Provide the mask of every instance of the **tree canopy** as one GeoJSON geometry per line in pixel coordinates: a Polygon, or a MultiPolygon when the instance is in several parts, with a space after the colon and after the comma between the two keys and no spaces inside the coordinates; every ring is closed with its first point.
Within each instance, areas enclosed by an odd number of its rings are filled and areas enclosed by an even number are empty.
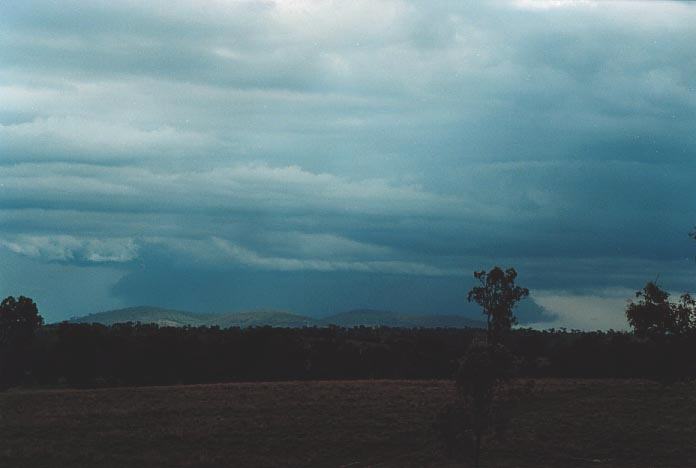
{"type": "Polygon", "coordinates": [[[10,295],[0,303],[0,346],[5,346],[30,340],[35,330],[43,324],[43,319],[39,314],[37,306],[32,299],[24,296],[20,296],[16,299],[10,295]]]}
{"type": "Polygon", "coordinates": [[[642,289],[636,292],[637,302],[630,301],[626,309],[626,316],[629,323],[638,336],[657,336],[685,334],[696,329],[696,301],[687,293],[683,294],[678,302],[674,303],[669,300],[670,294],[661,288],[654,282],[648,282],[642,289]]]}
{"type": "Polygon", "coordinates": [[[517,273],[513,267],[504,270],[495,265],[489,272],[483,271],[474,272],[474,276],[480,285],[472,288],[467,295],[468,301],[474,301],[482,307],[487,318],[488,338],[489,343],[499,342],[501,338],[516,322],[513,312],[515,305],[521,300],[529,295],[529,289],[515,285],[517,273]]]}

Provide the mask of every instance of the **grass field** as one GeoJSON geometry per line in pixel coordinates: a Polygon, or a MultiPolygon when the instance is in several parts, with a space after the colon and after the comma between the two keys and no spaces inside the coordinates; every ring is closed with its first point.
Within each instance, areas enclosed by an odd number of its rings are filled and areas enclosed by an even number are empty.
{"type": "MultiPolygon", "coordinates": [[[[297,466],[355,467],[372,466],[456,466],[442,457],[432,427],[434,415],[455,394],[451,383],[446,381],[352,381],[324,382],[254,383],[86,390],[13,390],[0,394],[0,467],[140,467],[297,466]]],[[[482,459],[483,467],[606,466],[629,467],[696,467],[696,385],[681,385],[665,389],[649,382],[605,380],[538,380],[535,391],[518,404],[506,442],[488,444],[482,459]]]]}

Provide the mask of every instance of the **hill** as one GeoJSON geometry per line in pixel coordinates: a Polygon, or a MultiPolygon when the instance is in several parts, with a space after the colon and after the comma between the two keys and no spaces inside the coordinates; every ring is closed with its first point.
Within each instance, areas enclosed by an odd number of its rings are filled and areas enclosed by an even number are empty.
{"type": "Polygon", "coordinates": [[[283,311],[265,310],[214,315],[209,322],[212,325],[217,325],[223,328],[236,327],[267,326],[296,328],[316,325],[316,321],[311,318],[283,311]]]}
{"type": "Polygon", "coordinates": [[[69,320],[73,323],[99,323],[105,325],[112,325],[118,323],[132,322],[153,323],[163,326],[200,326],[207,325],[213,316],[212,314],[197,314],[192,312],[175,310],[156,307],[143,306],[99,312],[80,317],[74,317],[69,320]]]}
{"type": "Polygon", "coordinates": [[[220,326],[221,328],[262,326],[285,327],[295,328],[307,326],[325,326],[334,325],[346,327],[363,326],[383,326],[411,328],[415,327],[434,328],[440,327],[455,328],[482,328],[484,323],[459,315],[407,315],[388,311],[365,309],[352,310],[317,319],[284,311],[262,310],[216,314],[212,313],[205,314],[147,306],[143,306],[100,312],[70,319],[71,323],[98,323],[106,325],[127,322],[153,323],[163,326],[220,326]]]}
{"type": "Polygon", "coordinates": [[[331,324],[346,327],[361,326],[384,326],[410,328],[416,327],[431,328],[485,328],[485,323],[462,315],[411,315],[398,313],[389,311],[366,309],[357,309],[332,315],[321,319],[320,323],[327,325],[331,324]]]}
{"type": "Polygon", "coordinates": [[[300,327],[314,324],[312,319],[303,316],[281,311],[263,310],[246,312],[217,314],[211,313],[205,314],[146,306],[127,308],[107,311],[91,314],[81,317],[71,318],[70,323],[98,323],[106,325],[128,322],[153,323],[163,326],[220,326],[220,328],[262,326],[266,325],[280,327],[300,327]]]}

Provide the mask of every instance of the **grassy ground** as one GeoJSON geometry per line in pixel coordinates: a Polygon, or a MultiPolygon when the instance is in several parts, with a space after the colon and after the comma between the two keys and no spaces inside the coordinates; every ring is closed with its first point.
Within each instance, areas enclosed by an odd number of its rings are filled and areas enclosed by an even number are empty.
{"type": "MultiPolygon", "coordinates": [[[[442,381],[358,381],[350,382],[310,382],[260,383],[87,390],[14,390],[0,394],[0,467],[102,467],[331,466],[335,467],[392,466],[446,466],[450,463],[441,455],[432,427],[434,416],[455,394],[451,383],[442,381]]],[[[696,467],[696,385],[683,385],[664,389],[654,384],[638,381],[539,380],[535,391],[518,404],[506,442],[488,444],[481,463],[485,467],[573,467],[596,466],[637,467],[696,467]]]]}

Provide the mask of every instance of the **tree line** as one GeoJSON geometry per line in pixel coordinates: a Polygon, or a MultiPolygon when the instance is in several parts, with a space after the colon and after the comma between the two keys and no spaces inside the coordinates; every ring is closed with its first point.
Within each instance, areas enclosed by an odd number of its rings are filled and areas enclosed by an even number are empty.
{"type": "MultiPolygon", "coordinates": [[[[0,344],[0,374],[3,385],[64,385],[75,386],[148,385],[267,380],[336,379],[447,379],[453,377],[458,368],[458,359],[465,355],[471,344],[485,340],[485,331],[473,329],[401,329],[384,327],[330,328],[274,328],[160,327],[156,325],[127,323],[112,326],[64,323],[38,327],[31,339],[15,337],[0,344]]],[[[508,334],[504,344],[514,358],[514,375],[525,377],[568,377],[623,378],[634,377],[672,379],[696,377],[693,357],[696,353],[696,336],[692,334],[658,337],[644,337],[624,332],[592,332],[516,329],[508,334]]]]}

